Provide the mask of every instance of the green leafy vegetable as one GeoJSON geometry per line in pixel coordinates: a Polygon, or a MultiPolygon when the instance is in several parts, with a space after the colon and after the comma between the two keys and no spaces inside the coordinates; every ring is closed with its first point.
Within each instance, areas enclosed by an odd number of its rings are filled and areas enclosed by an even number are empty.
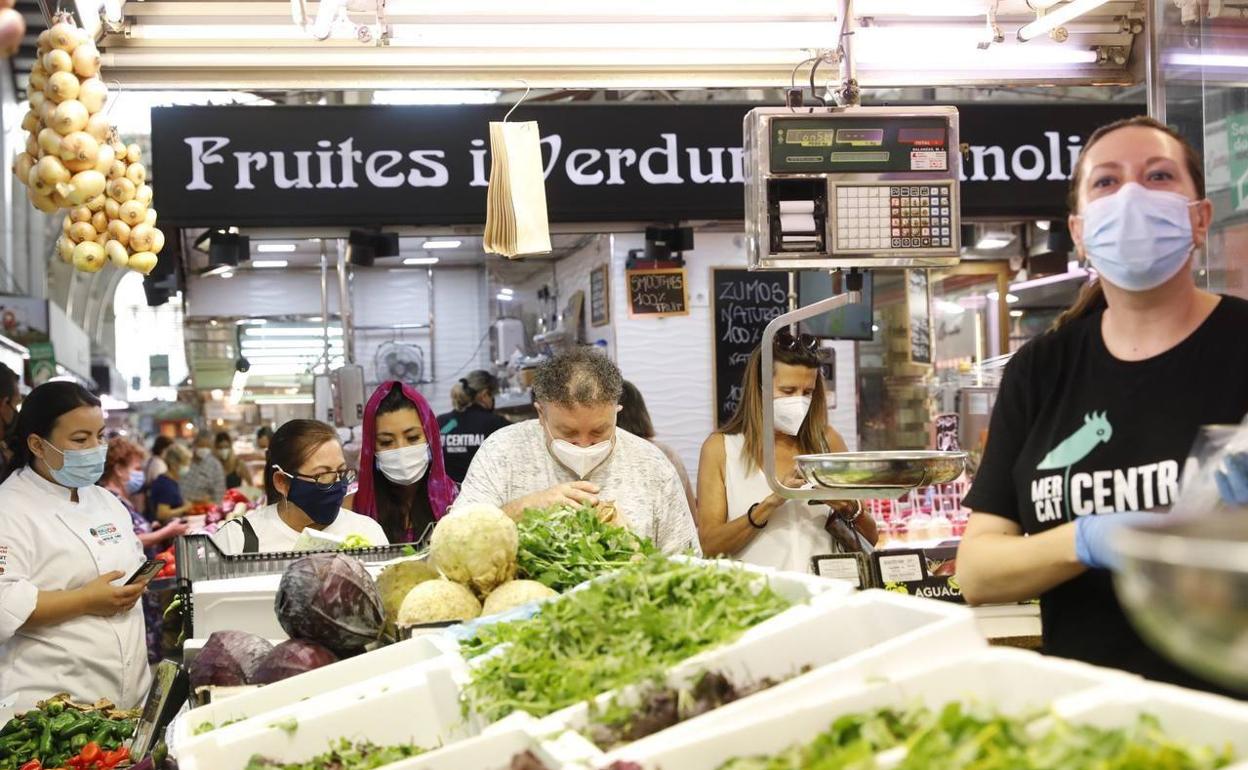
{"type": "Polygon", "coordinates": [[[196,735],[205,734],[214,730],[228,726],[245,720],[245,716],[233,719],[225,720],[219,724],[208,722],[203,723],[194,728],[191,734],[196,735]]]}
{"type": "Polygon", "coordinates": [[[656,554],[541,606],[539,613],[530,619],[483,626],[461,646],[469,658],[506,644],[474,666],[472,679],[465,690],[465,705],[493,722],[519,708],[540,717],[623,685],[638,682],[704,650],[735,639],[743,631],[785,610],[790,604],[755,573],[705,564],[676,562],[656,554]]]}
{"type": "Polygon", "coordinates": [[[349,740],[341,739],[327,752],[302,762],[284,763],[257,755],[251,757],[244,770],[373,770],[395,762],[421,754],[426,750],[410,745],[400,745],[383,747],[367,742],[352,744],[349,740]]]}
{"type": "Polygon", "coordinates": [[[272,724],[268,727],[280,729],[288,735],[293,735],[298,729],[298,722],[296,718],[292,717],[288,717],[272,724]]]}
{"type": "Polygon", "coordinates": [[[520,576],[540,582],[561,593],[585,581],[633,562],[641,555],[648,556],[658,552],[652,543],[624,528],[604,523],[593,506],[584,506],[579,508],[559,507],[543,510],[527,509],[519,523],[519,547],[517,557],[520,576]]]}

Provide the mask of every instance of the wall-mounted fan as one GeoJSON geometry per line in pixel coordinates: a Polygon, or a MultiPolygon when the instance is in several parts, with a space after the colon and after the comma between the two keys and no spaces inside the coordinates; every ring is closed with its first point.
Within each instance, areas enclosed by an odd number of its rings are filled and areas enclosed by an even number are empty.
{"type": "Polygon", "coordinates": [[[397,380],[410,385],[422,384],[424,380],[424,352],[419,346],[386,341],[377,349],[375,360],[376,376],[379,381],[397,380]]]}

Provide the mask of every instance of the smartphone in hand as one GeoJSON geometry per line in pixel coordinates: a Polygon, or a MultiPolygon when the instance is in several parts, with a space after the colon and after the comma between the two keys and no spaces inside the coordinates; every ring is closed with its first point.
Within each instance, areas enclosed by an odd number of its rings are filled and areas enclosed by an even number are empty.
{"type": "Polygon", "coordinates": [[[147,582],[157,574],[163,568],[164,564],[161,560],[149,559],[144,562],[127,580],[125,585],[133,585],[140,582],[147,582]]]}

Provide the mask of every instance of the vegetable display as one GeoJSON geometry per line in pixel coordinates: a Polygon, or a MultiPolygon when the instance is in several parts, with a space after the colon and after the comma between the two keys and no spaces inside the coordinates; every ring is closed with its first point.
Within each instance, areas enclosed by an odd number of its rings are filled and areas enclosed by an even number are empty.
{"type": "Polygon", "coordinates": [[[24,152],[18,154],[13,165],[14,176],[25,185],[32,205],[48,214],[66,211],[55,249],[59,258],[82,272],[98,272],[106,263],[150,274],[165,243],[165,235],[156,227],[157,213],[152,204],[152,191],[139,145],[121,143],[104,110],[109,91],[100,75],[100,53],[85,31],[77,27],[68,13],[57,13],[55,25],[38,36],[37,57],[30,73],[29,110],[20,124],[29,134],[24,152]]]}
{"type": "Polygon", "coordinates": [[[398,613],[398,623],[403,626],[414,626],[423,624],[470,620],[479,616],[482,608],[481,603],[469,589],[458,583],[443,579],[425,581],[413,587],[404,600],[398,613]]]}
{"type": "Polygon", "coordinates": [[[627,529],[604,522],[602,513],[592,505],[578,508],[560,507],[526,510],[518,526],[519,544],[517,558],[520,576],[538,581],[558,592],[562,592],[585,581],[628,564],[642,556],[657,553],[650,540],[638,536],[627,529]]]}
{"type": "Polygon", "coordinates": [[[399,611],[410,591],[418,584],[438,577],[436,570],[424,561],[417,559],[407,559],[390,565],[384,568],[377,577],[376,582],[382,599],[387,629],[392,632],[398,621],[399,611]]]}
{"type": "Polygon", "coordinates": [[[340,656],[354,655],[378,638],[383,630],[385,618],[380,592],[372,578],[357,559],[340,553],[328,552],[313,554],[299,559],[290,564],[283,575],[275,599],[275,611],[281,627],[293,639],[302,639],[318,643],[340,656]]]}
{"type": "Polygon", "coordinates": [[[535,601],[540,601],[558,595],[556,591],[536,581],[530,580],[511,580],[492,591],[486,599],[481,610],[481,615],[490,615],[505,612],[516,607],[535,601]]]}
{"type": "Polygon", "coordinates": [[[189,677],[192,688],[207,686],[237,686],[254,683],[255,674],[261,663],[275,648],[269,641],[257,635],[240,631],[218,631],[211,634],[204,646],[189,667],[189,677]]]}
{"type": "Polygon", "coordinates": [[[899,746],[906,746],[904,759],[888,766],[900,770],[953,770],[970,767],[979,770],[1209,770],[1228,766],[1234,759],[1229,750],[1185,746],[1165,737],[1156,718],[1144,714],[1131,728],[1111,729],[1075,725],[1058,720],[1041,733],[1028,729],[1030,721],[970,708],[955,702],[936,712],[921,707],[905,711],[887,709],[841,717],[809,744],[792,747],[775,756],[736,758],[720,766],[720,770],[818,770],[835,768],[878,769],[877,753],[899,746]]]}
{"type": "Polygon", "coordinates": [[[37,770],[44,768],[72,767],[84,770],[112,767],[103,762],[115,758],[115,764],[124,760],[117,752],[135,731],[139,714],[137,710],[124,711],[116,709],[110,701],[102,700],[93,705],[77,704],[66,694],[60,694],[41,702],[33,709],[11,719],[0,730],[0,770],[37,770]],[[89,762],[81,757],[88,747],[94,747],[88,754],[92,758],[89,762]]]}
{"type": "Polygon", "coordinates": [[[488,504],[477,504],[462,507],[439,520],[433,531],[430,542],[430,556],[433,566],[447,578],[470,588],[480,597],[485,597],[495,588],[515,577],[518,539],[516,524],[500,509],[488,504]]]}
{"type": "Polygon", "coordinates": [[[302,762],[282,762],[259,756],[252,756],[244,770],[371,770],[424,753],[424,749],[410,745],[380,746],[367,742],[354,743],[342,738],[327,752],[302,762]]]}
{"type": "Polygon", "coordinates": [[[332,651],[314,642],[297,639],[290,639],[280,643],[261,661],[249,683],[254,684],[269,684],[337,662],[338,658],[332,651]]]}
{"type": "Polygon", "coordinates": [[[654,676],[673,664],[712,647],[731,641],[745,630],[784,611],[790,604],[755,573],[702,563],[677,562],[655,555],[545,604],[533,618],[483,626],[461,645],[466,656],[474,657],[505,644],[493,654],[474,662],[472,677],[464,691],[465,705],[492,722],[520,708],[540,717],[615,688],[654,676]]]}

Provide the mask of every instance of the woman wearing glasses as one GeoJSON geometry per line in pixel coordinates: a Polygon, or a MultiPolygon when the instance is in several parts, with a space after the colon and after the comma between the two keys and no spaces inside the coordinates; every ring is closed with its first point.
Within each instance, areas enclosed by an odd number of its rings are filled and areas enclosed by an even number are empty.
{"type": "Polygon", "coordinates": [[[265,459],[264,481],[268,505],[227,523],[214,536],[215,541],[226,554],[291,551],[305,528],[316,530],[340,540],[352,535],[363,536],[371,546],[388,544],[385,533],[374,520],[341,508],[348,486],[354,481],[355,473],[347,468],[342,448],[336,430],[320,421],[300,419],[287,422],[273,434],[265,459]]]}
{"type": "Polygon", "coordinates": [[[811,556],[858,549],[860,536],[873,544],[877,536],[874,523],[856,503],[827,504],[783,499],[772,492],[762,469],[764,441],[774,441],[776,449],[776,474],[788,486],[802,486],[794,461],[797,455],[847,451],[842,437],[827,424],[827,408],[817,349],[818,340],[805,334],[795,338],[783,330],[775,339],[773,391],[767,396],[774,400],[774,434],[763,436],[761,349],[755,349],[748,361],[739,404],[731,420],[707,439],[700,452],[698,494],[698,526],[702,549],[707,556],[726,555],[759,565],[800,572],[811,572],[811,556]]]}

